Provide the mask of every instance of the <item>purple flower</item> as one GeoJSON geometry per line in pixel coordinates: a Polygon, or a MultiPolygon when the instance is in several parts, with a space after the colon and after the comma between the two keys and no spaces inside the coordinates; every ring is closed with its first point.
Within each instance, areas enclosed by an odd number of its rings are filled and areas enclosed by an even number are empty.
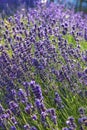
{"type": "Polygon", "coordinates": [[[27,90],[29,86],[29,82],[23,82],[23,84],[26,90],[27,90]]]}
{"type": "Polygon", "coordinates": [[[23,89],[19,89],[18,94],[20,101],[22,101],[22,103],[26,103],[27,101],[27,97],[26,93],[23,89]]]}
{"type": "Polygon", "coordinates": [[[37,116],[35,114],[32,116],[32,120],[37,120],[37,116]]]}
{"type": "Polygon", "coordinates": [[[32,130],[36,130],[38,129],[34,126],[33,126],[29,129],[32,130]]]}
{"type": "Polygon", "coordinates": [[[37,60],[38,59],[32,59],[32,62],[34,66],[38,68],[39,64],[37,60]]]}
{"type": "Polygon", "coordinates": [[[62,128],[62,130],[71,130],[69,128],[65,127],[66,128],[62,128]]]}
{"type": "Polygon", "coordinates": [[[28,114],[30,114],[31,110],[31,106],[29,105],[28,104],[25,108],[25,112],[28,114]]]}
{"type": "Polygon", "coordinates": [[[24,130],[29,130],[30,128],[29,124],[25,124],[27,125],[24,125],[24,130]]]}
{"type": "Polygon", "coordinates": [[[56,104],[59,108],[63,108],[64,106],[62,104],[62,100],[60,96],[57,92],[55,92],[55,96],[54,100],[56,104]]]}
{"type": "Polygon", "coordinates": [[[11,126],[10,129],[11,130],[17,130],[15,126],[11,126]]]}
{"type": "Polygon", "coordinates": [[[79,117],[78,122],[81,124],[85,124],[87,121],[87,117],[85,116],[84,116],[80,118],[79,117]]]}
{"type": "Polygon", "coordinates": [[[67,121],[66,122],[67,126],[68,124],[69,129],[74,130],[76,130],[76,126],[77,127],[75,123],[74,122],[74,118],[73,117],[69,117],[67,121]]]}
{"type": "Polygon", "coordinates": [[[49,109],[46,110],[46,111],[49,115],[54,124],[56,124],[57,123],[57,119],[55,111],[55,109],[53,108],[49,109]]]}
{"type": "Polygon", "coordinates": [[[83,107],[82,107],[78,109],[79,113],[82,115],[86,114],[85,113],[85,111],[83,107]]]}
{"type": "Polygon", "coordinates": [[[34,90],[33,91],[33,92],[35,96],[35,98],[39,99],[43,99],[42,94],[41,87],[38,85],[36,85],[34,90]]]}
{"type": "Polygon", "coordinates": [[[19,114],[20,113],[19,106],[16,102],[12,101],[10,101],[9,104],[10,110],[15,114],[19,114]]]}
{"type": "Polygon", "coordinates": [[[85,28],[85,30],[84,37],[87,42],[87,28],[85,28]]]}
{"type": "Polygon", "coordinates": [[[82,73],[80,72],[78,72],[78,77],[81,78],[82,77],[82,73]]]}
{"type": "Polygon", "coordinates": [[[41,112],[41,121],[45,128],[48,126],[46,118],[48,114],[47,114],[46,110],[45,112],[41,112]]]}
{"type": "Polygon", "coordinates": [[[87,74],[87,68],[84,70],[85,74],[87,74]]]}
{"type": "Polygon", "coordinates": [[[42,101],[38,99],[36,99],[35,102],[35,104],[37,108],[40,113],[45,111],[46,109],[42,101]]]}
{"type": "Polygon", "coordinates": [[[31,81],[30,84],[30,86],[34,95],[36,99],[38,99],[42,100],[43,99],[41,87],[38,85],[33,81],[31,81]]]}
{"type": "Polygon", "coordinates": [[[11,117],[11,119],[14,125],[17,125],[17,121],[16,121],[15,117],[11,117]]]}
{"type": "Polygon", "coordinates": [[[35,87],[35,81],[32,80],[30,83],[30,87],[33,88],[35,87]]]}
{"type": "Polygon", "coordinates": [[[28,89],[29,85],[29,82],[23,82],[23,85],[25,89],[27,96],[27,97],[30,96],[30,93],[28,89]]]}

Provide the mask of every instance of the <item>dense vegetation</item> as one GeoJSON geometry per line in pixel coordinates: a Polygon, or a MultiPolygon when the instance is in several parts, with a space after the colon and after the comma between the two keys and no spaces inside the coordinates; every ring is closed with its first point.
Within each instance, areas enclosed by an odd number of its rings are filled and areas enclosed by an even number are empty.
{"type": "Polygon", "coordinates": [[[74,8],[76,12],[79,11],[84,11],[82,12],[87,13],[87,2],[84,0],[0,0],[0,14],[2,17],[3,18],[9,16],[11,16],[15,13],[22,8],[25,8],[27,12],[28,8],[32,8],[36,7],[38,2],[45,3],[46,3],[47,8],[51,2],[54,2],[56,4],[60,4],[60,5],[62,4],[66,7],[71,9],[74,8]]]}
{"type": "Polygon", "coordinates": [[[29,13],[22,9],[22,12],[17,12],[14,16],[7,19],[0,19],[0,130],[87,130],[87,21],[87,15],[84,15],[84,18],[82,18],[82,13],[73,13],[75,12],[64,8],[63,6],[58,6],[51,4],[47,9],[44,5],[40,5],[33,9],[29,9],[29,13]]]}

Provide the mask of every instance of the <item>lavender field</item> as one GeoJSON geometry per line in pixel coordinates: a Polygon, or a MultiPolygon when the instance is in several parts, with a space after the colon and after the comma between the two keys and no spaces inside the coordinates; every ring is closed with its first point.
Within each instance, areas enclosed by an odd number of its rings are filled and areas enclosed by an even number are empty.
{"type": "Polygon", "coordinates": [[[70,10],[58,5],[51,3],[48,8],[43,4],[38,4],[38,6],[32,9],[30,8],[28,12],[24,9],[9,17],[4,19],[0,18],[0,130],[87,130],[87,15],[80,12],[74,13],[74,10],[70,10]]]}

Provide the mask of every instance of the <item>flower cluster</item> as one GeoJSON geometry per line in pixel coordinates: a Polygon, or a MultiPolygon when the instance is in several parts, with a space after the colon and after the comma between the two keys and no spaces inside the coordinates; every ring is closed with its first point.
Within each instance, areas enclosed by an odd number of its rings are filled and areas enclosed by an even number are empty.
{"type": "Polygon", "coordinates": [[[66,124],[69,126],[65,128],[62,129],[65,130],[76,130],[76,124],[74,122],[74,118],[73,117],[69,117],[67,121],[66,120],[66,124]]]}
{"type": "Polygon", "coordinates": [[[75,13],[63,7],[58,5],[50,4],[48,8],[43,4],[33,9],[29,9],[27,13],[25,10],[17,12],[13,17],[11,16],[7,19],[1,19],[0,22],[0,84],[0,128],[3,130],[39,130],[55,130],[59,129],[68,130],[85,129],[83,128],[87,129],[87,115],[81,107],[86,108],[87,102],[87,55],[87,35],[86,37],[87,29],[87,15],[84,15],[83,19],[81,13],[75,13]],[[80,118],[78,115],[78,110],[79,108],[80,118]],[[67,125],[67,127],[64,126],[67,125]]]}

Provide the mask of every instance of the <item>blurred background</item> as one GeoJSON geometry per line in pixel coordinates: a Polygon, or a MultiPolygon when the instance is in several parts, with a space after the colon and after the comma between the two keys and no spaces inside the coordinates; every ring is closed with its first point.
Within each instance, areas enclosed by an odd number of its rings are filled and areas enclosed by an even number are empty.
{"type": "Polygon", "coordinates": [[[26,8],[26,10],[31,7],[32,8],[38,5],[36,4],[39,2],[47,4],[48,7],[50,3],[53,2],[56,4],[62,4],[66,7],[72,9],[74,8],[76,12],[77,11],[84,11],[82,12],[87,13],[87,0],[0,0],[0,13],[2,17],[8,15],[6,16],[12,15],[19,9],[26,8]]]}

